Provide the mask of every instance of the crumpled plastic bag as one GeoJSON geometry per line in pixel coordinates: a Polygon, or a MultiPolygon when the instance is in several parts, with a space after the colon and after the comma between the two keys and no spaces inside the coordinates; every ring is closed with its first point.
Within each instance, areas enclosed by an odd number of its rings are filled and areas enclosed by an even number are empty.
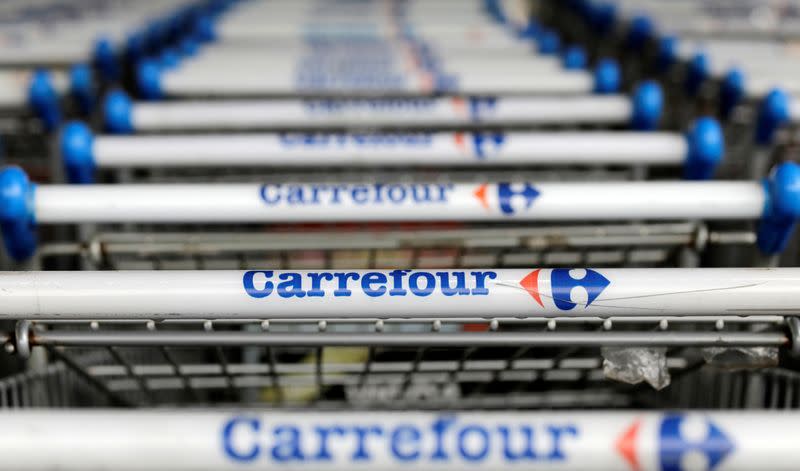
{"type": "Polygon", "coordinates": [[[777,366],[779,358],[778,348],[774,347],[710,347],[701,349],[704,360],[709,364],[723,369],[732,371],[762,368],[777,366]]]}
{"type": "Polygon", "coordinates": [[[662,390],[670,384],[671,379],[667,365],[667,349],[662,347],[656,348],[614,347],[603,347],[600,352],[604,358],[603,367],[605,376],[610,379],[630,384],[638,384],[645,381],[656,390],[662,390]]]}

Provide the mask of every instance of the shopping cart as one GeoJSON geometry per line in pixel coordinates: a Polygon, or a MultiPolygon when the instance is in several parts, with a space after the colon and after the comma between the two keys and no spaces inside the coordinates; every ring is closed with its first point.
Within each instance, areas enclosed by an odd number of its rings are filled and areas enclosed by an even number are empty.
{"type": "Polygon", "coordinates": [[[712,118],[702,118],[693,123],[686,135],[674,133],[603,132],[599,131],[567,132],[494,131],[450,132],[435,131],[335,133],[328,132],[240,133],[235,134],[126,136],[96,135],[83,123],[73,122],[63,129],[60,139],[60,155],[69,181],[73,183],[92,183],[96,173],[117,170],[118,182],[127,179],[118,173],[126,169],[139,169],[145,175],[131,175],[128,181],[133,178],[162,181],[206,178],[208,182],[230,177],[226,173],[234,172],[243,175],[240,181],[295,181],[299,178],[308,179],[308,171],[323,174],[373,172],[382,168],[402,169],[402,173],[393,178],[408,181],[434,177],[438,181],[451,180],[458,170],[470,180],[487,177],[486,173],[497,169],[518,170],[527,173],[532,169],[571,169],[590,168],[589,177],[599,180],[603,168],[636,169],[638,178],[645,178],[648,168],[681,167],[687,179],[709,179],[724,156],[723,131],[712,118]],[[288,175],[282,169],[293,169],[306,175],[288,175]],[[432,174],[431,169],[443,171],[432,174]]]}
{"type": "MultiPolygon", "coordinates": [[[[210,240],[201,235],[193,242],[214,241],[214,230],[245,232],[245,248],[268,243],[270,239],[260,239],[266,226],[278,231],[280,227],[311,231],[295,224],[318,223],[357,223],[353,228],[363,228],[377,222],[389,223],[395,229],[400,222],[444,223],[466,232],[454,232],[456,245],[484,238],[496,253],[537,239],[529,224],[556,223],[594,221],[611,224],[597,227],[581,245],[608,248],[607,234],[625,234],[635,237],[611,242],[612,247],[622,240],[636,240],[645,245],[679,243],[664,254],[674,254],[677,248],[705,247],[709,233],[701,229],[699,238],[691,234],[702,225],[654,226],[646,225],[615,229],[613,223],[643,221],[649,223],[685,221],[760,221],[757,240],[764,254],[778,254],[787,243],[797,214],[794,184],[798,169],[792,162],[776,168],[768,182],[586,182],[571,183],[437,182],[418,183],[388,182],[341,183],[334,180],[317,183],[272,182],[205,185],[201,184],[33,185],[19,168],[8,168],[1,174],[4,239],[9,253],[17,260],[25,260],[36,252],[36,225],[68,224],[145,224],[139,228],[147,232],[148,223],[182,232],[192,225],[211,229],[210,240]],[[650,227],[665,238],[650,237],[650,227]],[[515,236],[492,240],[491,234],[515,236]],[[700,244],[684,247],[686,238],[700,244]],[[508,231],[516,226],[521,232],[508,231]],[[495,229],[482,232],[475,229],[495,229]]],[[[562,241],[580,235],[584,230],[556,225],[537,233],[547,241],[543,248],[561,246],[562,241]]],[[[376,245],[385,242],[390,246],[408,238],[421,227],[405,226],[405,232],[375,239],[376,245]]],[[[423,246],[440,247],[446,232],[434,231],[429,238],[417,241],[423,246]]],[[[145,246],[169,240],[150,235],[139,235],[145,246]]],[[[85,230],[72,250],[83,250],[90,236],[85,230]]],[[[742,242],[742,238],[715,234],[715,242],[742,242]]],[[[335,245],[354,236],[345,232],[330,241],[335,245]]],[[[461,260],[461,248],[455,247],[456,260],[461,260]]],[[[101,241],[99,247],[114,247],[101,241]]],[[[744,241],[752,242],[752,236],[745,236],[744,241]]]]}
{"type": "Polygon", "coordinates": [[[15,469],[37,471],[57,466],[66,471],[94,468],[98,469],[233,470],[271,466],[295,468],[343,469],[361,465],[380,470],[398,470],[412,468],[460,469],[477,466],[493,471],[523,465],[528,469],[587,469],[610,470],[633,469],[681,469],[688,464],[713,469],[718,465],[731,470],[788,470],[797,456],[791,439],[797,414],[754,412],[637,413],[627,412],[584,413],[513,413],[468,412],[443,415],[421,412],[367,414],[343,411],[276,413],[253,410],[188,412],[169,410],[126,412],[104,410],[87,412],[39,411],[14,412],[2,415],[12,430],[2,434],[7,461],[15,469]],[[43,459],[29,460],[29,456],[41,450],[41,440],[55,443],[43,459]],[[102,443],[87,453],[75,453],[75,449],[85,449],[87,443],[102,443]],[[76,431],[74,425],[77,419],[83,425],[76,431]]]}
{"type": "MultiPolygon", "coordinates": [[[[678,406],[685,407],[773,407],[797,401],[796,375],[775,367],[795,361],[799,309],[795,300],[797,269],[474,269],[174,271],[8,272],[1,277],[8,302],[0,308],[0,317],[17,320],[16,329],[5,334],[5,349],[33,362],[30,372],[0,383],[5,406],[49,405],[42,389],[51,381],[69,380],[110,406],[188,406],[200,404],[266,404],[278,407],[347,407],[381,409],[473,409],[678,406]],[[762,381],[782,388],[781,399],[770,400],[762,381]],[[35,360],[45,352],[58,365],[37,369],[35,360]],[[671,393],[656,397],[641,381],[659,389],[676,382],[671,393]],[[719,389],[713,399],[701,393],[697,382],[719,389]],[[723,371],[743,368],[750,370],[735,375],[723,371]]],[[[52,404],[81,405],[68,388],[55,388],[52,404]]]]}

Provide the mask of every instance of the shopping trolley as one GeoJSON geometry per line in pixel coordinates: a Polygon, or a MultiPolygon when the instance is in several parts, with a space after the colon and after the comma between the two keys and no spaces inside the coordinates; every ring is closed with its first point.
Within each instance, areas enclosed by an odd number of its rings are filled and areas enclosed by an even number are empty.
{"type": "Polygon", "coordinates": [[[640,86],[631,97],[619,94],[564,97],[535,96],[530,97],[496,96],[330,98],[310,98],[262,100],[229,99],[150,102],[133,101],[121,91],[115,91],[106,96],[103,106],[103,124],[106,130],[115,133],[146,133],[188,131],[216,131],[326,129],[341,130],[364,129],[404,129],[494,127],[516,128],[577,126],[632,127],[636,129],[651,129],[656,127],[661,113],[661,94],[654,85],[640,86]]]}
{"type": "MultiPolygon", "coordinates": [[[[5,406],[48,405],[42,390],[51,378],[68,375],[59,366],[37,368],[34,359],[43,353],[65,365],[76,384],[108,406],[189,406],[199,404],[265,404],[277,407],[348,407],[378,409],[475,409],[603,407],[635,408],[656,404],[677,407],[767,407],[769,394],[763,387],[773,371],[785,405],[797,400],[797,390],[778,381],[798,382],[783,366],[794,361],[798,332],[797,269],[466,269],[325,270],[5,272],[0,278],[7,301],[0,309],[0,317],[17,321],[15,330],[4,333],[5,349],[33,362],[34,367],[22,376],[0,383],[0,396],[5,406]],[[719,397],[697,399],[701,380],[719,390],[719,397]],[[639,384],[644,381],[661,390],[672,381],[676,387],[661,398],[639,384]],[[717,368],[754,370],[741,374],[712,373],[717,368]]],[[[67,406],[77,406],[66,388],[55,388],[53,394],[67,406]]]]}
{"type": "Polygon", "coordinates": [[[237,170],[241,181],[266,180],[278,182],[309,178],[309,171],[323,174],[372,171],[383,168],[402,169],[401,180],[432,178],[440,181],[461,171],[457,179],[487,178],[487,170],[504,169],[528,172],[532,169],[570,169],[590,167],[589,176],[596,179],[603,178],[600,169],[619,167],[627,168],[632,177],[645,178],[648,168],[683,167],[684,176],[691,179],[706,179],[712,176],[724,153],[722,130],[712,118],[702,118],[693,123],[687,134],[591,131],[583,132],[457,131],[365,132],[357,133],[305,132],[195,135],[181,134],[142,136],[94,135],[84,123],[74,122],[65,127],[60,136],[60,155],[69,181],[73,183],[92,183],[97,172],[118,170],[117,181],[140,179],[166,181],[172,176],[177,182],[185,179],[234,180],[228,173],[237,170]],[[139,169],[147,175],[120,176],[119,172],[127,169],[139,169]],[[279,169],[297,169],[302,175],[287,175],[279,169]],[[431,169],[440,169],[444,173],[431,174],[431,169]]]}
{"type": "Polygon", "coordinates": [[[17,433],[5,432],[2,437],[9,464],[20,470],[43,470],[55,465],[66,471],[90,468],[189,470],[230,470],[264,466],[299,467],[313,466],[324,470],[366,465],[379,470],[418,468],[457,469],[477,466],[494,471],[517,465],[536,470],[553,468],[610,470],[631,469],[683,469],[694,464],[711,469],[719,465],[731,470],[789,470],[797,454],[791,440],[797,416],[793,413],[736,412],[654,413],[611,412],[597,413],[515,413],[469,412],[445,415],[421,412],[366,414],[354,412],[266,413],[257,410],[184,412],[171,410],[125,412],[104,410],[87,412],[29,411],[2,414],[12,429],[22,429],[17,433]],[[43,459],[30,460],[41,448],[41,440],[55,443],[43,459]],[[103,443],[84,453],[74,453],[89,443],[103,443]],[[77,419],[83,424],[78,431],[73,425],[77,419]]]}
{"type": "MultiPolygon", "coordinates": [[[[507,256],[518,263],[532,252],[524,248],[514,257],[521,244],[544,244],[542,248],[563,246],[565,240],[577,242],[581,248],[618,246],[626,241],[660,247],[655,253],[657,263],[675,256],[676,249],[685,248],[691,253],[708,243],[708,232],[695,224],[667,226],[648,223],[706,221],[760,221],[757,241],[764,254],[777,254],[783,249],[792,230],[796,213],[794,186],[797,168],[792,162],[777,167],[766,184],[759,182],[591,182],[565,183],[443,182],[407,183],[398,181],[349,183],[332,180],[310,183],[273,182],[205,185],[201,184],[33,185],[19,168],[8,168],[2,173],[4,238],[10,255],[21,261],[36,253],[36,225],[67,224],[150,224],[183,232],[194,223],[211,227],[211,234],[191,236],[148,234],[133,235],[143,246],[166,247],[166,251],[189,247],[212,253],[228,241],[229,251],[219,263],[247,263],[236,247],[264,250],[277,234],[263,234],[264,224],[284,231],[293,228],[312,236],[315,230],[294,224],[317,223],[327,224],[356,223],[355,229],[375,222],[396,223],[411,221],[433,224],[449,223],[456,232],[437,231],[421,232],[416,249],[441,247],[443,241],[453,241],[458,245],[449,256],[460,264],[464,262],[469,242],[492,250],[483,253],[507,256]],[[566,226],[530,227],[530,223],[582,222],[590,220],[611,224],[590,229],[566,226]],[[243,233],[244,240],[224,234],[214,234],[214,227],[224,230],[243,233]],[[649,224],[628,226],[613,223],[638,221],[649,224]]],[[[375,239],[369,248],[403,248],[421,227],[398,226],[404,230],[375,239]]],[[[85,231],[80,243],[55,248],[55,254],[101,248],[101,257],[115,259],[106,249],[132,247],[123,241],[87,245],[89,236],[85,231]]],[[[344,232],[321,243],[321,247],[341,248],[351,240],[363,240],[344,232]]],[[[715,242],[753,242],[754,238],[747,230],[743,237],[714,234],[715,242]]],[[[584,254],[624,262],[626,253],[597,251],[584,254]]],[[[304,240],[312,246],[320,240],[288,237],[282,247],[304,240]]],[[[205,263],[204,258],[172,253],[189,263],[205,263]]],[[[375,263],[376,251],[367,250],[367,263],[375,263]]],[[[324,256],[315,263],[331,263],[330,257],[324,256]]],[[[322,232],[323,239],[334,234],[322,232]]]]}

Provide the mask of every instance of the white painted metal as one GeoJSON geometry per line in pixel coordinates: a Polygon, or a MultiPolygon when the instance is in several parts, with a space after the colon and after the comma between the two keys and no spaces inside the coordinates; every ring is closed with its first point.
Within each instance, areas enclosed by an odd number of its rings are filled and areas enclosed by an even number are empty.
{"type": "Polygon", "coordinates": [[[156,136],[96,136],[93,149],[96,165],[101,168],[130,167],[290,166],[363,166],[410,165],[427,167],[487,165],[491,166],[536,165],[558,166],[580,164],[590,165],[681,164],[687,155],[687,142],[683,135],[668,133],[596,132],[532,133],[513,132],[502,134],[499,141],[492,140],[498,135],[490,133],[443,133],[327,134],[323,133],[184,135],[156,136]]]}
{"type": "Polygon", "coordinates": [[[202,319],[361,318],[535,317],[718,316],[744,315],[787,316],[800,314],[800,269],[784,268],[766,269],[527,269],[407,270],[233,271],[0,272],[0,319],[133,319],[198,318],[202,319]]]}

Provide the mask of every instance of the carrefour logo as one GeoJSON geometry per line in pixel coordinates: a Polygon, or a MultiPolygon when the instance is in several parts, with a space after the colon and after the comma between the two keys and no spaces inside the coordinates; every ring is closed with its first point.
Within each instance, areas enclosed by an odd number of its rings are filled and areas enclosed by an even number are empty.
{"type": "Polygon", "coordinates": [[[222,452],[227,459],[243,464],[265,462],[280,464],[305,464],[310,465],[387,463],[432,466],[447,464],[477,465],[484,462],[500,460],[509,463],[560,463],[568,458],[567,449],[575,449],[576,442],[581,433],[577,425],[567,420],[544,423],[489,424],[476,421],[462,420],[455,416],[442,416],[426,420],[392,422],[373,420],[324,422],[309,424],[279,422],[270,423],[258,417],[241,416],[228,419],[221,426],[222,452]]]}
{"type": "MultiPolygon", "coordinates": [[[[498,206],[501,212],[506,215],[512,215],[522,210],[529,210],[540,194],[539,190],[529,183],[514,184],[508,183],[496,183],[498,206]]],[[[473,191],[473,194],[484,208],[489,210],[491,207],[488,195],[489,184],[483,184],[473,191]]]]}
{"type": "MultiPolygon", "coordinates": [[[[575,289],[584,290],[586,302],[581,304],[587,309],[603,292],[612,282],[598,271],[590,269],[550,269],[549,282],[552,302],[558,310],[568,311],[573,309],[579,304],[575,300],[575,289]]],[[[541,284],[545,275],[542,269],[537,269],[532,271],[522,279],[519,283],[541,307],[544,307],[541,284]]]]}
{"type": "Polygon", "coordinates": [[[364,99],[308,99],[303,101],[304,108],[311,114],[330,114],[353,111],[356,112],[387,112],[391,113],[395,112],[418,111],[420,112],[434,108],[438,102],[433,98],[366,98],[364,99]]]}
{"type": "MultiPolygon", "coordinates": [[[[661,471],[682,471],[697,470],[714,471],[736,448],[731,440],[720,427],[706,417],[694,415],[670,414],[661,419],[658,429],[658,460],[661,471]]],[[[617,451],[629,465],[632,471],[642,471],[641,458],[639,454],[639,439],[642,421],[637,419],[622,434],[617,441],[616,446],[617,451]]]]}
{"type": "Polygon", "coordinates": [[[280,133],[279,138],[281,146],[288,149],[301,147],[306,148],[332,148],[353,147],[384,148],[401,147],[424,148],[430,147],[433,141],[433,135],[429,133],[336,133],[280,133]]]}
{"type": "Polygon", "coordinates": [[[499,154],[505,141],[505,135],[499,132],[493,133],[487,133],[475,132],[473,133],[455,133],[453,137],[456,147],[464,154],[472,154],[480,160],[485,160],[489,157],[499,154]]]}
{"type": "Polygon", "coordinates": [[[432,272],[421,270],[394,270],[387,272],[324,271],[316,272],[293,272],[289,271],[276,273],[270,270],[258,271],[246,271],[242,279],[244,290],[250,297],[258,299],[277,296],[282,298],[351,297],[355,290],[371,298],[406,296],[425,297],[436,294],[448,297],[457,296],[485,296],[489,294],[489,281],[498,279],[497,272],[489,270],[432,272]]]}
{"type": "Polygon", "coordinates": [[[265,184],[260,187],[259,195],[265,205],[272,206],[282,204],[290,206],[307,206],[348,204],[361,205],[371,204],[378,205],[401,205],[409,203],[420,204],[443,204],[447,203],[454,188],[454,184],[388,184],[377,183],[373,184],[265,184]]]}

